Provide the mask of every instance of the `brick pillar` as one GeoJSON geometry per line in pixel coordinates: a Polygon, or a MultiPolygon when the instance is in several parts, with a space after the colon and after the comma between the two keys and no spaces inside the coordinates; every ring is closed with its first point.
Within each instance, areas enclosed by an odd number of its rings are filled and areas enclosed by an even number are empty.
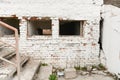
{"type": "Polygon", "coordinates": [[[27,54],[26,50],[27,40],[26,41],[27,37],[27,21],[25,19],[19,18],[20,20],[20,25],[19,23],[20,27],[20,33],[19,46],[20,54],[27,54]]]}
{"type": "Polygon", "coordinates": [[[20,18],[20,25],[19,23],[20,27],[20,39],[25,40],[26,40],[27,36],[27,21],[24,19],[20,18]]]}
{"type": "Polygon", "coordinates": [[[57,19],[52,19],[52,36],[54,39],[59,37],[59,20],[57,19]]]}

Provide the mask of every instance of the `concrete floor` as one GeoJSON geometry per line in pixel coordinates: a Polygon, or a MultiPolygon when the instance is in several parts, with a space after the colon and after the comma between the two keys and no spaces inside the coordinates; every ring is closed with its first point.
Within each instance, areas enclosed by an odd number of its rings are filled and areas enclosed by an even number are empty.
{"type": "Polygon", "coordinates": [[[58,78],[58,80],[116,80],[112,78],[114,77],[102,75],[95,74],[91,74],[93,75],[87,75],[83,76],[79,75],[74,79],[65,79],[62,77],[58,78]]]}

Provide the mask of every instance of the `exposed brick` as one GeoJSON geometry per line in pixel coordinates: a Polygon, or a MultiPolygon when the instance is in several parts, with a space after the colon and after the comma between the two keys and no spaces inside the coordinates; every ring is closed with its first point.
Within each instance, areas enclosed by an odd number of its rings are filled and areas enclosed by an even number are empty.
{"type": "MultiPolygon", "coordinates": [[[[98,58],[99,50],[99,44],[97,43],[99,38],[99,27],[100,13],[100,9],[102,2],[102,0],[62,0],[58,1],[60,0],[27,0],[23,1],[19,0],[12,0],[8,3],[9,2],[4,2],[0,3],[0,16],[3,17],[9,16],[9,17],[14,15],[15,16],[19,17],[21,21],[20,22],[20,29],[19,46],[20,52],[21,54],[25,54],[33,57],[36,59],[41,59],[41,61],[47,62],[52,64],[56,66],[59,65],[63,67],[69,66],[70,67],[74,67],[74,65],[78,64],[83,66],[87,64],[88,63],[95,64],[99,62],[98,58]],[[47,18],[52,19],[52,29],[53,33],[52,36],[33,36],[31,37],[27,36],[27,20],[32,19],[32,20],[41,19],[49,19],[47,18]],[[83,37],[77,36],[72,36],[66,37],[68,36],[59,36],[59,20],[83,20],[86,22],[85,23],[83,27],[83,37]]],[[[10,43],[10,44],[14,44],[12,43],[15,42],[14,38],[12,38],[2,37],[1,39],[10,43]]]]}

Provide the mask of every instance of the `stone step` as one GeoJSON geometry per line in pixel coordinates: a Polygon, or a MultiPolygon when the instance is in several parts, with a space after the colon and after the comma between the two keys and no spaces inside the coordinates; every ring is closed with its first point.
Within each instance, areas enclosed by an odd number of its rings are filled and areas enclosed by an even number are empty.
{"type": "Polygon", "coordinates": [[[0,43],[0,49],[7,47],[10,47],[11,45],[1,42],[0,43]]]}
{"type": "Polygon", "coordinates": [[[4,58],[9,60],[17,54],[14,52],[8,55],[3,57],[4,58]]]}
{"type": "Polygon", "coordinates": [[[13,53],[15,53],[15,50],[13,49],[4,48],[0,50],[0,57],[6,57],[13,53]]]}
{"type": "Polygon", "coordinates": [[[15,46],[14,44],[14,46],[8,43],[6,43],[2,41],[0,41],[0,49],[5,48],[14,48],[15,46]]]}
{"type": "MultiPolygon", "coordinates": [[[[1,64],[0,62],[0,80],[10,80],[15,73],[16,71],[16,67],[13,65],[6,62],[2,62],[1,64]]],[[[20,63],[21,67],[23,65],[25,65],[23,64],[27,62],[29,58],[27,57],[25,57],[21,56],[21,57],[20,61],[21,59],[20,63]]],[[[9,61],[11,61],[15,63],[16,63],[16,56],[9,61]]]]}
{"type": "Polygon", "coordinates": [[[1,49],[5,47],[7,45],[1,45],[0,48],[1,49]]]}
{"type": "MultiPolygon", "coordinates": [[[[40,66],[40,61],[30,60],[29,60],[27,64],[25,66],[22,72],[21,73],[21,80],[33,80],[34,77],[40,66]]],[[[12,80],[18,80],[16,75],[15,78],[14,76],[12,80]]]]}
{"type": "Polygon", "coordinates": [[[52,73],[52,66],[50,65],[46,66],[42,66],[41,65],[40,70],[38,74],[36,79],[34,80],[49,80],[49,77],[52,73]]]}
{"type": "Polygon", "coordinates": [[[4,45],[4,43],[0,42],[0,47],[4,45]]]}

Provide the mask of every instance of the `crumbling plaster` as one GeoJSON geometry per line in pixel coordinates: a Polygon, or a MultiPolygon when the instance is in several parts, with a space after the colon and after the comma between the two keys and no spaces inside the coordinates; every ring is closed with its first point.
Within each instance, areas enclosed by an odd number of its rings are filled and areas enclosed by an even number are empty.
{"type": "MultiPolygon", "coordinates": [[[[20,29],[19,46],[20,52],[21,54],[25,54],[33,57],[36,59],[42,60],[43,62],[47,62],[52,64],[56,66],[69,67],[74,67],[75,65],[79,65],[84,66],[90,64],[98,64],[100,63],[99,58],[99,43],[98,45],[99,37],[99,25],[100,19],[101,5],[103,4],[102,0],[76,0],[49,0],[35,0],[37,1],[29,0],[22,1],[20,0],[11,0],[13,1],[7,0],[7,2],[0,3],[0,16],[4,17],[8,16],[15,15],[20,19],[20,29]],[[50,17],[52,21],[52,36],[36,36],[28,37],[27,34],[27,20],[23,18],[26,17],[29,19],[32,17],[38,17],[39,19],[43,17],[50,17]],[[84,36],[83,37],[77,36],[59,36],[59,19],[68,20],[84,20],[83,31],[84,36]]],[[[14,40],[14,38],[8,37],[1,37],[2,40],[7,41],[11,44],[13,44],[14,40]]]]}

